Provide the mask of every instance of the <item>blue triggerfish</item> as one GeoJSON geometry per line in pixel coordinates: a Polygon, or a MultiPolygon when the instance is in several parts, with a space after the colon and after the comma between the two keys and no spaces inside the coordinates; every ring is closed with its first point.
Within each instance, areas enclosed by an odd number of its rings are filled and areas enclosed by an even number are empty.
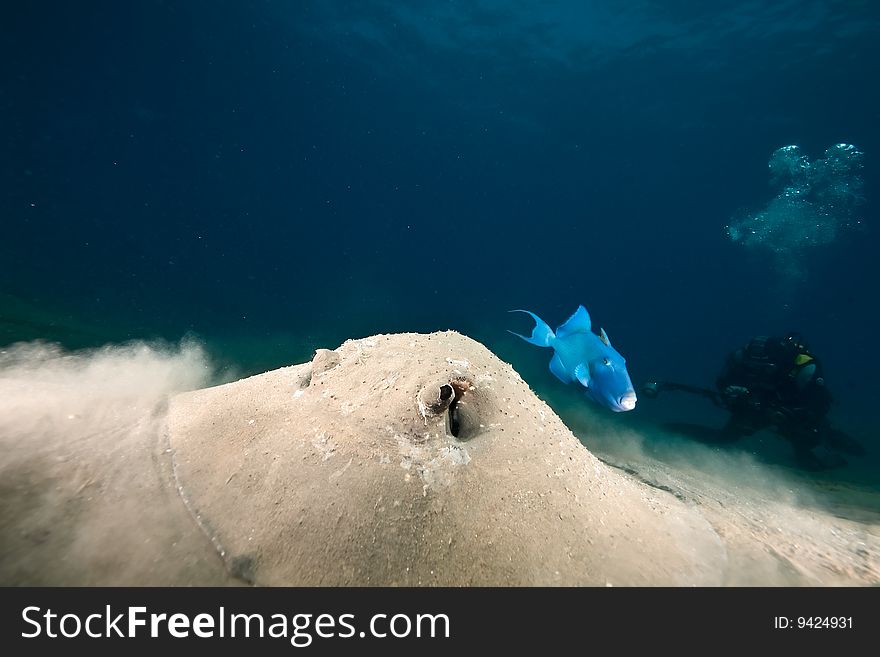
{"type": "Polygon", "coordinates": [[[537,322],[530,337],[509,331],[533,345],[553,348],[555,353],[550,362],[550,370],[558,379],[567,384],[577,381],[586,388],[587,396],[597,403],[617,412],[635,409],[637,397],[625,365],[625,360],[611,344],[603,328],[597,336],[591,329],[591,319],[586,309],[581,305],[569,319],[557,328],[555,334],[545,322],[532,312],[525,310],[510,311],[527,313],[537,322]]]}

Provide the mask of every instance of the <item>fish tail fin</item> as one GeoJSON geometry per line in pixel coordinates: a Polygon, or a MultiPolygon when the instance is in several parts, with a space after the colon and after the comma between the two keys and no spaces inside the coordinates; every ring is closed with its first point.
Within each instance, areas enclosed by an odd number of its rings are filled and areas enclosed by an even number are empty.
{"type": "Polygon", "coordinates": [[[508,312],[521,312],[529,314],[532,317],[536,324],[530,337],[528,337],[512,331],[507,331],[534,345],[541,347],[550,347],[556,336],[548,325],[535,314],[526,310],[512,310],[508,312]]]}

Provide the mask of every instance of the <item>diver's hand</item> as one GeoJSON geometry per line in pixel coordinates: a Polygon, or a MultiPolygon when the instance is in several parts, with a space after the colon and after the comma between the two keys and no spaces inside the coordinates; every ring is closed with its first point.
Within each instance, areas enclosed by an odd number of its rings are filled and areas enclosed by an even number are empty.
{"type": "Polygon", "coordinates": [[[728,405],[738,406],[744,403],[749,394],[749,389],[742,386],[730,385],[725,388],[722,394],[725,402],[728,405]]]}
{"type": "Polygon", "coordinates": [[[742,386],[730,385],[725,388],[724,395],[733,397],[748,394],[749,392],[748,388],[742,386]]]}

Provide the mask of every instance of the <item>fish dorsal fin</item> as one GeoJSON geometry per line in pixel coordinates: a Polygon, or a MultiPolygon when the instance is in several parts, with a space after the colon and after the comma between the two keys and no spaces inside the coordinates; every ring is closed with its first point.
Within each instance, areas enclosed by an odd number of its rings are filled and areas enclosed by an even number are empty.
{"type": "Polygon", "coordinates": [[[610,341],[605,331],[604,332],[604,328],[600,328],[600,334],[599,336],[601,340],[606,346],[610,346],[610,341]]]}
{"type": "Polygon", "coordinates": [[[589,368],[585,364],[581,363],[576,366],[574,370],[575,377],[583,386],[588,388],[590,381],[589,372],[589,368]]]}
{"type": "Polygon", "coordinates": [[[591,330],[591,319],[586,309],[581,304],[573,315],[563,324],[559,326],[556,332],[557,337],[563,337],[578,333],[589,333],[591,330]]]}

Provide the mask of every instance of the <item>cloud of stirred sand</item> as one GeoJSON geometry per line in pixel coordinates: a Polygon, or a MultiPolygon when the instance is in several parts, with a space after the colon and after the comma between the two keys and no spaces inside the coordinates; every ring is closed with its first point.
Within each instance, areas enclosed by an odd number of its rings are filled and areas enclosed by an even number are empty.
{"type": "Polygon", "coordinates": [[[0,349],[0,430],[2,443],[13,440],[18,444],[53,438],[63,440],[64,436],[106,433],[127,423],[142,420],[145,413],[149,414],[171,394],[208,385],[216,376],[202,347],[195,340],[183,340],[177,345],[137,342],[69,353],[55,344],[40,342],[20,343],[0,349]]]}
{"type": "Polygon", "coordinates": [[[745,443],[726,447],[711,446],[647,423],[629,427],[621,424],[615,416],[610,418],[586,408],[563,408],[561,414],[566,423],[587,448],[607,463],[628,471],[649,483],[668,486],[689,497],[687,490],[710,495],[721,500],[730,495],[741,498],[745,496],[755,501],[768,500],[795,506],[815,506],[818,501],[808,481],[808,474],[800,471],[789,454],[791,448],[780,439],[768,434],[768,443],[761,445],[761,452],[752,453],[745,443]]]}
{"type": "Polygon", "coordinates": [[[158,454],[162,454],[166,412],[171,394],[220,382],[203,348],[192,339],[175,344],[136,342],[74,352],[46,342],[20,343],[0,349],[0,585],[81,585],[104,581],[134,584],[175,583],[159,565],[163,559],[199,552],[200,544],[185,532],[190,522],[183,512],[165,503],[158,454]]]}

